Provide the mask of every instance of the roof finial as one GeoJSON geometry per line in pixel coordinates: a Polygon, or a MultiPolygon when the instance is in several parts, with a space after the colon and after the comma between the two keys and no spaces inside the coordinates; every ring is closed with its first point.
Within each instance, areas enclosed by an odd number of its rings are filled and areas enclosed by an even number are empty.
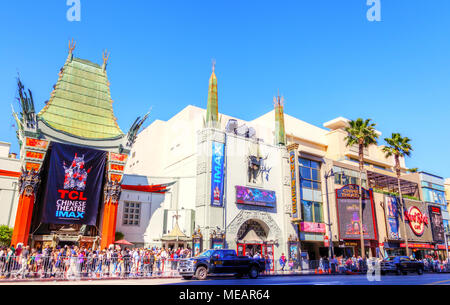
{"type": "Polygon", "coordinates": [[[103,53],[103,67],[102,65],[103,71],[105,71],[108,60],[109,59],[110,53],[106,52],[108,51],[106,49],[103,53]]]}
{"type": "Polygon", "coordinates": [[[214,59],[212,59],[212,71],[214,74],[215,70],[216,60],[214,59]]]}
{"type": "Polygon", "coordinates": [[[280,93],[278,88],[277,93],[277,97],[274,97],[274,105],[277,106],[283,106],[284,98],[285,97],[280,97],[280,93]]]}
{"type": "Polygon", "coordinates": [[[69,54],[73,54],[72,53],[75,48],[76,44],[76,41],[75,43],[72,37],[72,41],[69,41],[69,54]]]}

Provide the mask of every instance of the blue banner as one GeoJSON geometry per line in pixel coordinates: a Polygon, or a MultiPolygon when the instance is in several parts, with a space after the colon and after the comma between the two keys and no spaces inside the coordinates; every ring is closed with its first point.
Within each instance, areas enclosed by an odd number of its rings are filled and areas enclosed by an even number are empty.
{"type": "Polygon", "coordinates": [[[44,196],[44,206],[43,223],[58,224],[76,224],[95,225],[97,217],[99,205],[101,198],[102,186],[105,174],[105,168],[107,152],[81,147],[57,143],[51,143],[51,151],[48,178],[44,196]]]}
{"type": "Polygon", "coordinates": [[[393,196],[385,196],[385,202],[386,216],[388,227],[387,225],[388,231],[388,239],[393,240],[399,240],[400,238],[399,223],[399,209],[398,205],[397,198],[393,196]]]}
{"type": "Polygon", "coordinates": [[[222,143],[212,142],[212,159],[211,182],[211,205],[213,206],[222,207],[223,205],[224,177],[224,162],[225,144],[222,143]]]}

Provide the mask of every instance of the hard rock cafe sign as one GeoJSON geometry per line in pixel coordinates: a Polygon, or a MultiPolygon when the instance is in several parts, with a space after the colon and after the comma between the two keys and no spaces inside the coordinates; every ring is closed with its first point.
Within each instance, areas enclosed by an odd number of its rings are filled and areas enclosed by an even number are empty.
{"type": "Polygon", "coordinates": [[[405,210],[405,218],[409,223],[411,229],[417,236],[421,236],[424,233],[426,224],[428,227],[428,217],[421,212],[419,208],[415,206],[411,206],[406,212],[405,210]]]}

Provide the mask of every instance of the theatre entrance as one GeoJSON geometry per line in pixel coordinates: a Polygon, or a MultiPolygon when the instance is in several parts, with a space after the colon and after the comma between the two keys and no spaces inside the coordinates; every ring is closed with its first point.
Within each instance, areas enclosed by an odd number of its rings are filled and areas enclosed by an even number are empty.
{"type": "Polygon", "coordinates": [[[266,259],[266,264],[268,264],[267,270],[274,271],[274,247],[273,243],[267,241],[268,229],[264,229],[265,225],[261,224],[260,221],[254,220],[249,220],[243,224],[239,230],[238,233],[237,254],[240,256],[248,256],[253,257],[258,254],[261,257],[266,259]]]}

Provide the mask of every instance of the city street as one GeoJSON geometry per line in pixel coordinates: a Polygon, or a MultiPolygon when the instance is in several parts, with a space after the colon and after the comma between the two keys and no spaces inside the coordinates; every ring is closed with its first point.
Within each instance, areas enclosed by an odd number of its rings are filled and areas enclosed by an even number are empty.
{"type": "Polygon", "coordinates": [[[266,276],[253,280],[248,278],[236,279],[233,277],[211,277],[204,281],[192,280],[188,281],[178,278],[135,279],[101,280],[65,281],[44,281],[1,283],[0,285],[18,285],[22,284],[39,285],[132,285],[450,285],[450,273],[440,274],[433,273],[421,275],[411,274],[405,276],[389,275],[381,276],[381,281],[369,281],[365,275],[319,275],[297,276],[266,276]]]}

